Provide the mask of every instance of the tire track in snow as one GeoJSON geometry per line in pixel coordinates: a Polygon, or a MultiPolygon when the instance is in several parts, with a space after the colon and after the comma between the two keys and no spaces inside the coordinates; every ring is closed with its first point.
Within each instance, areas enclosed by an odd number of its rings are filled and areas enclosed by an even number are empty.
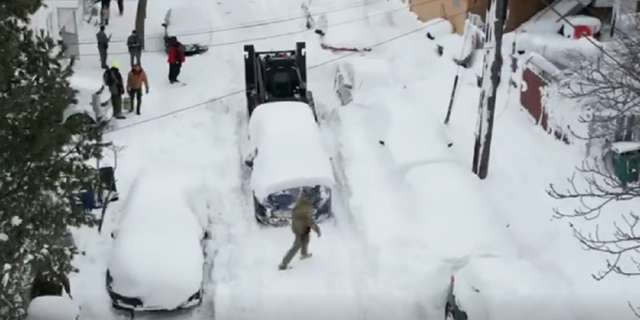
{"type": "Polygon", "coordinates": [[[372,310],[364,307],[367,303],[368,298],[365,294],[364,284],[368,284],[377,272],[377,258],[378,253],[375,249],[368,245],[361,233],[349,205],[349,200],[352,194],[344,168],[345,162],[340,146],[339,133],[341,121],[337,108],[331,108],[317,101],[316,106],[321,129],[326,138],[331,139],[332,155],[332,163],[338,191],[333,194],[334,215],[335,223],[348,241],[352,259],[351,270],[351,282],[356,289],[358,302],[358,320],[372,319],[376,316],[372,310]]]}

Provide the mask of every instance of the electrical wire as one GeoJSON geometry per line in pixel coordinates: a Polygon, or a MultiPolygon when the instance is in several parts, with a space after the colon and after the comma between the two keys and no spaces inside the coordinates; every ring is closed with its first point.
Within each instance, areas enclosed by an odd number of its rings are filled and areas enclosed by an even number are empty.
{"type": "MultiPolygon", "coordinates": [[[[223,95],[211,98],[196,104],[185,107],[166,113],[150,118],[106,131],[108,133],[116,132],[164,118],[190,110],[206,105],[212,102],[218,101],[239,94],[243,93],[246,89],[240,89],[223,95]]],[[[387,39],[370,46],[370,48],[373,48],[381,46],[410,35],[442,22],[447,21],[445,20],[430,24],[426,24],[420,27],[387,39]]],[[[360,53],[361,52],[350,52],[350,53],[319,63],[308,68],[309,71],[329,64],[334,62],[360,53]]],[[[459,13],[445,17],[445,18],[449,19],[463,14],[467,14],[468,11],[464,11],[459,13]]]]}
{"type": "MultiPolygon", "coordinates": [[[[306,14],[300,15],[262,20],[258,20],[245,24],[234,25],[218,28],[198,29],[183,33],[176,34],[176,36],[196,35],[203,34],[208,34],[216,32],[221,32],[230,31],[263,26],[282,23],[307,18],[306,14]]],[[[310,13],[310,15],[316,15],[344,11],[368,5],[360,2],[353,2],[348,4],[343,4],[336,6],[330,6],[321,11],[310,13]]],[[[144,38],[147,40],[164,38],[164,33],[149,35],[144,38]]],[[[97,41],[85,41],[81,42],[75,43],[68,45],[78,45],[97,44],[97,41]]],[[[111,40],[110,43],[119,43],[126,42],[126,38],[122,38],[117,40],[111,40]]]]}
{"type": "MultiPolygon", "coordinates": [[[[215,32],[224,32],[273,25],[302,19],[306,19],[307,15],[303,15],[259,21],[255,21],[250,23],[204,30],[196,30],[188,32],[176,34],[176,37],[185,36],[211,34],[215,32]]],[[[310,15],[315,15],[345,11],[352,9],[365,7],[374,3],[355,3],[332,9],[310,13],[310,15]]],[[[436,2],[441,0],[427,0],[418,3],[407,5],[394,9],[385,11],[375,14],[369,15],[369,17],[383,15],[421,6],[436,2]]],[[[86,45],[97,44],[97,41],[87,41],[83,42],[71,43],[66,44],[67,46],[76,45],[86,45]]],[[[145,40],[160,39],[164,38],[164,34],[155,34],[157,35],[145,37],[145,40]]],[[[110,40],[110,44],[115,43],[124,43],[127,39],[110,40]]],[[[365,19],[360,19],[342,22],[334,25],[338,25],[365,20],[365,19]]],[[[304,30],[294,31],[293,34],[309,31],[305,28],[304,30]]],[[[79,56],[96,56],[99,54],[82,54],[79,56]]],[[[146,51],[145,52],[163,52],[164,50],[146,51]]],[[[215,47],[220,45],[213,44],[209,47],[215,47]]],[[[234,44],[241,43],[242,41],[231,43],[234,44]]],[[[286,33],[285,36],[293,33],[286,33]]],[[[115,54],[122,54],[120,53],[112,53],[115,54]]]]}
{"type": "MultiPolygon", "coordinates": [[[[298,15],[262,20],[257,20],[249,23],[216,28],[200,29],[192,30],[188,32],[175,34],[176,37],[183,36],[210,34],[216,32],[224,32],[259,27],[283,23],[307,18],[308,14],[301,14],[303,15],[298,15]]],[[[359,8],[364,7],[381,2],[383,0],[379,0],[371,3],[361,2],[353,2],[345,4],[330,6],[316,12],[309,12],[310,16],[346,11],[359,8]]],[[[158,34],[146,35],[145,40],[160,39],[164,38],[164,33],[158,34]]],[[[69,45],[84,45],[97,44],[97,41],[81,41],[81,42],[66,44],[69,45]]],[[[126,38],[122,38],[115,40],[111,40],[110,43],[121,43],[126,42],[126,38]]],[[[61,0],[65,2],[69,0],[61,0]]]]}

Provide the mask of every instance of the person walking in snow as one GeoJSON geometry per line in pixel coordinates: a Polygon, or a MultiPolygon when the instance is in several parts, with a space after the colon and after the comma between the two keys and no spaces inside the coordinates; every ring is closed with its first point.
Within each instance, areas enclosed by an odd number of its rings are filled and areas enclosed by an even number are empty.
{"type": "Polygon", "coordinates": [[[168,55],[169,73],[168,77],[171,84],[179,82],[177,78],[180,73],[182,65],[186,59],[184,46],[178,41],[174,38],[171,42],[169,49],[168,55]]]}
{"type": "Polygon", "coordinates": [[[123,15],[124,5],[124,0],[117,0],[117,4],[119,11],[119,15],[121,16],[123,15]]]}
{"type": "Polygon", "coordinates": [[[105,27],[103,24],[101,27],[100,25],[100,30],[96,35],[97,43],[100,59],[101,64],[101,68],[106,69],[108,68],[106,61],[108,56],[108,53],[107,53],[111,36],[107,36],[105,33],[105,27]]]}
{"type": "Polygon", "coordinates": [[[101,21],[101,25],[108,25],[110,16],[110,4],[111,0],[99,0],[101,4],[101,9],[100,13],[101,21]]]}
{"type": "Polygon", "coordinates": [[[112,67],[106,70],[103,75],[103,79],[106,86],[108,87],[111,94],[111,101],[113,108],[114,117],[118,119],[124,119],[122,112],[122,96],[125,92],[124,87],[122,76],[119,70],[119,63],[115,62],[112,67]]]}
{"type": "Polygon", "coordinates": [[[138,35],[136,30],[133,30],[131,34],[127,40],[127,45],[130,56],[130,61],[132,69],[136,64],[141,64],[141,59],[142,43],[140,38],[138,35]]]}
{"type": "Polygon", "coordinates": [[[314,215],[315,194],[310,190],[303,190],[301,196],[292,212],[292,231],[294,235],[294,242],[292,246],[285,255],[279,267],[279,270],[284,270],[288,269],[289,264],[297,253],[299,251],[301,251],[301,255],[300,260],[312,257],[312,254],[308,250],[310,239],[310,234],[312,229],[321,238],[321,231],[316,222],[314,215]]]}
{"type": "Polygon", "coordinates": [[[140,110],[141,104],[142,90],[142,86],[144,85],[146,93],[149,94],[149,89],[148,80],[146,74],[140,65],[136,64],[129,73],[127,79],[127,91],[129,95],[133,109],[134,97],[136,101],[136,114],[139,115],[141,114],[140,110]]]}

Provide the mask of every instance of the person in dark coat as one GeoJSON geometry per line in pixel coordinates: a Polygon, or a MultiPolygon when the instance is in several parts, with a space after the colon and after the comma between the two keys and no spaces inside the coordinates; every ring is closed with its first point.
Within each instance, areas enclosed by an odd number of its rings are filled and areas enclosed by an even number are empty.
{"type": "Polygon", "coordinates": [[[108,50],[110,39],[111,36],[107,36],[105,32],[105,26],[103,25],[104,26],[100,26],[100,30],[96,35],[97,43],[99,54],[101,64],[101,68],[106,69],[108,68],[106,61],[108,57],[108,50]]]}
{"type": "Polygon", "coordinates": [[[142,42],[136,30],[133,30],[131,34],[127,40],[127,45],[130,57],[131,68],[137,64],[141,64],[141,60],[142,42]]]}
{"type": "Polygon", "coordinates": [[[107,25],[109,24],[110,12],[110,4],[111,0],[100,0],[101,4],[101,10],[100,14],[101,18],[101,25],[107,25]]]}
{"type": "Polygon", "coordinates": [[[106,86],[108,87],[111,94],[111,101],[113,108],[114,117],[118,119],[123,119],[124,117],[122,113],[122,96],[125,92],[125,90],[122,76],[119,70],[119,63],[115,62],[117,63],[113,63],[112,67],[106,70],[103,75],[103,79],[106,86]]]}
{"type": "Polygon", "coordinates": [[[301,254],[300,260],[312,257],[312,254],[308,252],[308,248],[310,240],[310,234],[312,229],[320,238],[321,234],[321,231],[316,222],[314,215],[314,210],[315,194],[310,191],[306,192],[303,192],[295,207],[292,212],[292,231],[294,235],[294,242],[292,246],[286,254],[279,266],[279,270],[287,270],[289,264],[299,250],[301,254]]]}
{"type": "Polygon", "coordinates": [[[124,4],[124,0],[117,0],[117,4],[119,11],[119,15],[123,16],[124,4]]]}
{"type": "Polygon", "coordinates": [[[168,52],[169,75],[168,77],[171,84],[179,82],[177,78],[180,73],[182,65],[186,59],[184,46],[178,41],[174,40],[170,45],[168,52]]]}

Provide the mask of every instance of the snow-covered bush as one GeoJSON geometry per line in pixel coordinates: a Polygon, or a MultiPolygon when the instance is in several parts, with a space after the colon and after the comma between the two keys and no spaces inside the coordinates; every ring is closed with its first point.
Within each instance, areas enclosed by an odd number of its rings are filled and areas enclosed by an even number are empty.
{"type": "Polygon", "coordinates": [[[32,300],[28,307],[26,320],[77,320],[80,314],[80,306],[68,297],[60,296],[43,296],[32,300]]]}

